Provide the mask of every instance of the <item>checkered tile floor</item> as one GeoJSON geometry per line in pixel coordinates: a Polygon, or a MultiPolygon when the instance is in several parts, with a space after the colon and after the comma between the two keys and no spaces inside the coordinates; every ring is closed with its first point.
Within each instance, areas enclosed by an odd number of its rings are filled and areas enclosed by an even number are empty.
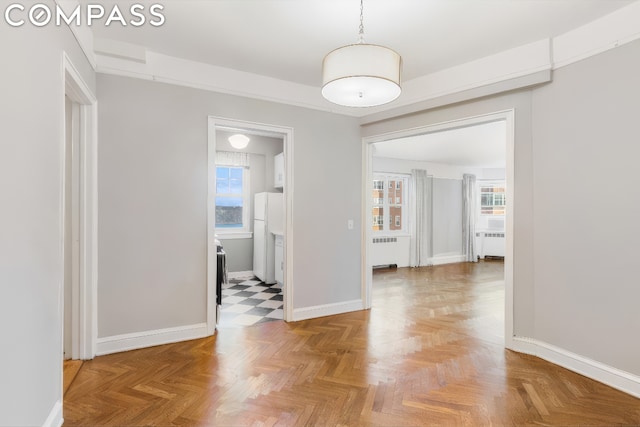
{"type": "Polygon", "coordinates": [[[283,319],[283,297],[280,285],[267,285],[256,278],[248,279],[230,279],[228,283],[223,285],[221,314],[219,323],[219,327],[240,327],[253,325],[259,323],[283,319]]]}

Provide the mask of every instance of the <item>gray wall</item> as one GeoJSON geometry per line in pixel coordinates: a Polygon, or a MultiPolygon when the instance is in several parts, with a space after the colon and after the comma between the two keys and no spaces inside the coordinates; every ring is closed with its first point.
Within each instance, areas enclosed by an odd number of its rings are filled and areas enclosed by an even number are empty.
{"type": "Polygon", "coordinates": [[[294,200],[292,225],[294,232],[293,285],[294,309],[358,299],[361,293],[360,248],[361,235],[359,222],[361,209],[361,186],[361,146],[358,119],[285,105],[123,77],[98,75],[100,157],[99,162],[99,337],[205,322],[206,274],[207,120],[209,115],[290,127],[294,129],[294,200]],[[347,219],[355,220],[354,230],[347,231],[347,219]],[[332,210],[325,209],[327,199],[332,200],[332,210]]]}
{"type": "Polygon", "coordinates": [[[0,27],[0,49],[3,53],[0,112],[0,181],[2,188],[2,207],[0,214],[0,331],[3,343],[0,359],[2,370],[0,382],[0,426],[41,426],[62,396],[62,335],[63,321],[61,312],[63,272],[62,247],[62,170],[64,122],[63,50],[67,53],[91,89],[95,89],[95,77],[69,29],[50,26],[38,28],[28,25],[14,29],[3,23],[0,27]]]}
{"type": "Polygon", "coordinates": [[[637,214],[640,210],[640,193],[637,189],[636,163],[640,155],[637,125],[640,107],[637,101],[640,94],[640,41],[629,44],[557,70],[552,83],[529,91],[521,91],[437,109],[365,126],[362,130],[366,136],[515,108],[514,251],[514,328],[517,336],[534,338],[634,374],[640,374],[640,345],[633,335],[640,327],[637,305],[640,296],[635,261],[640,230],[637,214]]]}
{"type": "Polygon", "coordinates": [[[455,179],[447,179],[433,178],[433,195],[432,199],[433,213],[433,256],[436,257],[440,255],[462,255],[462,181],[455,179]]]}
{"type": "Polygon", "coordinates": [[[640,113],[640,41],[632,43],[556,71],[553,84],[536,90],[533,97],[534,139],[533,149],[535,217],[535,324],[536,338],[590,358],[638,375],[640,371],[640,343],[636,337],[640,327],[638,304],[640,300],[640,280],[638,276],[638,243],[640,239],[640,195],[637,168],[640,151],[638,124],[640,113]]]}

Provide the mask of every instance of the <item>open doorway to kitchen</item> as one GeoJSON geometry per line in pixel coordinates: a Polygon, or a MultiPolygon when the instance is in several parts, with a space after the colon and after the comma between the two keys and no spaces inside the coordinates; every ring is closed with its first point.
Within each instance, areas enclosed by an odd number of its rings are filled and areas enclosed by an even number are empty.
{"type": "Polygon", "coordinates": [[[208,320],[219,328],[242,327],[277,320],[291,319],[292,290],[290,257],[292,236],[290,227],[292,191],[291,167],[293,130],[289,128],[211,117],[209,121],[209,177],[208,230],[209,251],[208,262],[208,312],[216,317],[208,320]]]}
{"type": "MultiPolygon", "coordinates": [[[[499,267],[491,266],[492,274],[504,277],[504,290],[500,289],[500,306],[504,305],[504,329],[506,342],[513,334],[513,179],[514,163],[513,110],[501,112],[377,136],[365,138],[364,150],[365,172],[364,187],[365,207],[362,223],[373,224],[365,229],[365,244],[363,298],[368,308],[372,306],[373,266],[438,266],[424,268],[439,277],[424,280],[445,280],[450,267],[465,261],[471,252],[465,243],[471,240],[475,248],[470,258],[499,259],[499,267]],[[474,211],[475,224],[465,228],[465,207],[470,204],[464,201],[465,188],[474,188],[476,200],[474,211]],[[489,247],[486,236],[501,239],[502,248],[489,247]],[[490,188],[501,196],[490,199],[482,196],[481,191],[490,188]],[[472,174],[476,182],[471,185],[463,178],[472,174]],[[418,204],[423,205],[424,213],[416,214],[418,204]],[[458,154],[451,150],[456,145],[460,145],[458,154]],[[420,172],[425,170],[424,179],[420,184],[420,172]],[[426,195],[425,200],[419,200],[417,193],[426,195]],[[415,244],[420,240],[415,236],[423,236],[422,245],[415,244]],[[384,246],[396,245],[390,251],[384,246]]],[[[421,269],[409,269],[411,278],[421,269]]]]}

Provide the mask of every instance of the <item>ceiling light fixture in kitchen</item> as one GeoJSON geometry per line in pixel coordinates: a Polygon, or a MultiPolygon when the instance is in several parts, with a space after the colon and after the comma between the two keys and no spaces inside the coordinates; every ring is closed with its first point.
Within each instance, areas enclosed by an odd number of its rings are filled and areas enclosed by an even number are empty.
{"type": "Polygon", "coordinates": [[[238,149],[242,149],[246,148],[250,140],[250,138],[245,135],[241,134],[236,134],[229,137],[228,140],[232,147],[238,149]]]}

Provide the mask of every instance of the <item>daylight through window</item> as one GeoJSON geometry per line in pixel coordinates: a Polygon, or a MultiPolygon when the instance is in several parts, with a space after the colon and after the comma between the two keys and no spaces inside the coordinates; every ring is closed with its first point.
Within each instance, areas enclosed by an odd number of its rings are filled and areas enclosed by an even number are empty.
{"type": "Polygon", "coordinates": [[[372,197],[373,206],[372,211],[372,226],[374,231],[379,232],[406,232],[408,181],[408,175],[384,174],[374,174],[372,197]]]}
{"type": "Polygon", "coordinates": [[[505,215],[506,198],[505,197],[505,185],[504,181],[480,181],[481,211],[481,215],[505,215]]]}

